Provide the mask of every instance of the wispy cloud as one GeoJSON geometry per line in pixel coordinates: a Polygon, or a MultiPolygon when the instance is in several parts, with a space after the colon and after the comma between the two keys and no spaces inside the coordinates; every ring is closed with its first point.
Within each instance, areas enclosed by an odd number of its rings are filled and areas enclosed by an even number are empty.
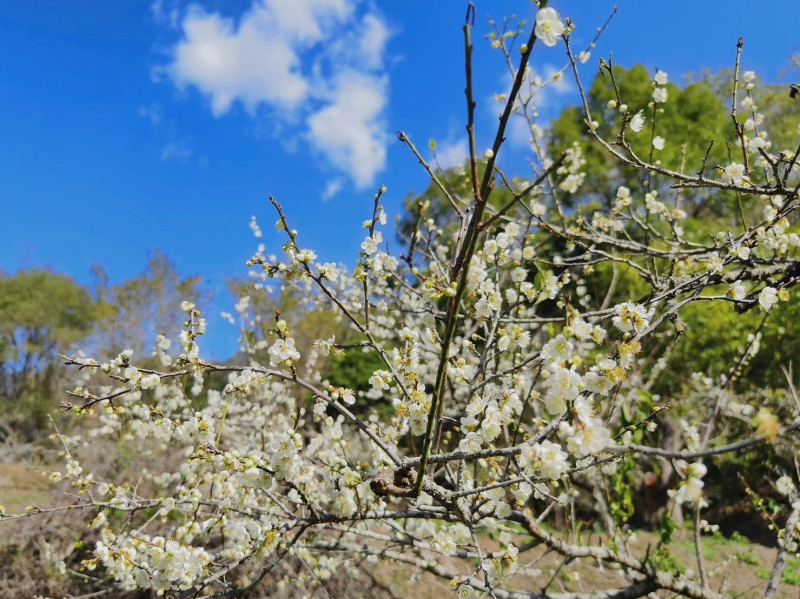
{"type": "Polygon", "coordinates": [[[146,106],[139,106],[138,113],[141,117],[146,118],[150,121],[153,126],[158,125],[161,121],[163,117],[163,111],[158,103],[152,103],[146,106]]]}
{"type": "Polygon", "coordinates": [[[322,194],[322,200],[328,200],[335,196],[341,189],[343,185],[342,180],[338,179],[328,181],[322,194]]]}
{"type": "Polygon", "coordinates": [[[462,139],[455,141],[442,143],[437,145],[435,154],[437,163],[444,171],[455,167],[463,167],[469,156],[469,151],[468,144],[466,139],[462,139]]]}
{"type": "Polygon", "coordinates": [[[171,61],[163,70],[178,88],[194,87],[208,99],[212,114],[217,117],[225,116],[238,102],[253,118],[265,107],[278,130],[297,123],[304,128],[297,132],[329,166],[347,176],[360,188],[370,185],[385,165],[388,137],[383,119],[387,101],[388,77],[383,71],[385,47],[392,33],[381,16],[369,6],[362,10],[357,0],[256,0],[239,19],[235,20],[192,4],[180,21],[181,37],[172,48],[171,61]]]}
{"type": "Polygon", "coordinates": [[[174,159],[184,164],[187,164],[190,158],[194,155],[195,151],[193,147],[189,143],[184,140],[176,140],[166,144],[163,149],[161,155],[161,160],[165,161],[167,160],[174,159]]]}
{"type": "Polygon", "coordinates": [[[175,0],[155,0],[151,5],[151,11],[154,19],[159,23],[174,29],[178,28],[180,17],[179,1],[175,0]]]}

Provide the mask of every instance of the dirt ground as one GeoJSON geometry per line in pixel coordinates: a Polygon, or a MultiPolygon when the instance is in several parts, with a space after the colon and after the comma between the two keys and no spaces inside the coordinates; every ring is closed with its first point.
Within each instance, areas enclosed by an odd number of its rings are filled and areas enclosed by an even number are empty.
{"type": "Polygon", "coordinates": [[[27,466],[11,463],[0,463],[0,504],[6,507],[6,513],[11,514],[22,512],[29,505],[38,505],[43,507],[49,504],[51,486],[47,479],[37,471],[27,466]]]}
{"type": "MultiPolygon", "coordinates": [[[[702,553],[710,587],[724,596],[739,599],[757,599],[763,596],[777,552],[776,548],[764,546],[735,533],[730,538],[719,533],[702,537],[702,553]]],[[[540,592],[546,589],[551,592],[592,592],[626,587],[626,582],[614,568],[601,567],[593,560],[577,560],[564,567],[560,556],[539,547],[520,554],[520,563],[530,573],[517,576],[509,587],[519,591],[540,592]]],[[[441,599],[454,591],[447,582],[426,573],[416,576],[412,569],[394,565],[382,565],[378,577],[386,588],[391,588],[398,598],[412,597],[416,599],[441,599]]],[[[669,557],[661,565],[673,572],[698,573],[698,563],[691,531],[685,530],[676,535],[669,557]]],[[[800,599],[800,559],[790,556],[785,567],[777,597],[784,599],[800,599]]],[[[653,553],[658,542],[657,534],[647,531],[638,531],[629,545],[632,554],[640,558],[653,553]]],[[[582,541],[601,545],[604,539],[599,535],[585,536],[582,541]]],[[[658,596],[673,597],[673,593],[662,593],[658,596]]],[[[469,575],[466,566],[462,566],[464,576],[469,575]]],[[[453,569],[458,570],[457,562],[451,562],[453,569]]]]}

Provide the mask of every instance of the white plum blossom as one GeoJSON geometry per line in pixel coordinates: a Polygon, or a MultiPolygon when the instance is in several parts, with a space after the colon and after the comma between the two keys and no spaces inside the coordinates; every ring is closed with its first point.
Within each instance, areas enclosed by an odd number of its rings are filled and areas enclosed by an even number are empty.
{"type": "Polygon", "coordinates": [[[163,335],[159,334],[156,338],[156,345],[159,350],[163,351],[167,351],[171,345],[171,340],[163,335]]]}
{"type": "Polygon", "coordinates": [[[475,596],[473,588],[467,584],[459,584],[457,588],[457,595],[458,599],[473,599],[475,596]]]}
{"type": "Polygon", "coordinates": [[[758,303],[763,310],[768,311],[775,305],[778,303],[779,299],[777,290],[773,287],[767,286],[760,291],[758,298],[758,303]]]}
{"type": "Polygon", "coordinates": [[[313,342],[313,347],[315,351],[319,354],[323,356],[329,355],[331,349],[335,344],[335,334],[326,340],[318,339],[313,342]]]}
{"type": "Polygon", "coordinates": [[[539,443],[532,444],[520,454],[520,459],[523,466],[530,465],[537,474],[543,478],[555,480],[561,477],[569,468],[568,455],[559,444],[548,440],[545,440],[539,443]]]}
{"type": "Polygon", "coordinates": [[[652,143],[653,147],[657,150],[663,150],[663,149],[665,145],[665,139],[660,136],[657,136],[653,138],[652,143]]]}
{"type": "Polygon", "coordinates": [[[390,372],[383,370],[377,370],[372,375],[369,380],[370,385],[376,390],[385,390],[389,389],[389,385],[392,381],[392,377],[390,372]]]}
{"type": "Polygon", "coordinates": [[[457,548],[455,540],[448,534],[444,531],[438,531],[431,541],[431,549],[444,555],[449,556],[455,554],[457,548]]]}
{"type": "Polygon", "coordinates": [[[482,447],[483,439],[478,433],[471,431],[466,434],[459,444],[459,451],[470,452],[477,451],[482,447]]]}
{"type": "Polygon", "coordinates": [[[704,486],[703,478],[707,472],[707,467],[700,462],[696,462],[690,465],[682,460],[677,460],[677,471],[686,477],[682,482],[675,496],[676,502],[680,504],[685,503],[696,503],[700,501],[702,497],[702,490],[704,486]]]}
{"type": "Polygon", "coordinates": [[[653,99],[655,103],[663,103],[667,101],[668,95],[667,89],[663,87],[656,87],[653,92],[653,99]]]}
{"type": "Polygon", "coordinates": [[[584,456],[593,454],[605,448],[611,440],[611,434],[607,427],[599,419],[594,419],[587,425],[581,426],[568,438],[567,448],[570,453],[576,456],[584,456]]]}
{"type": "Polygon", "coordinates": [[[622,208],[630,206],[632,200],[630,190],[627,186],[620,186],[617,191],[616,196],[616,208],[622,208]]]}
{"type": "Polygon", "coordinates": [[[258,238],[262,238],[262,232],[257,222],[256,215],[251,216],[250,227],[253,233],[254,237],[258,238]]]}
{"type": "Polygon", "coordinates": [[[568,369],[557,365],[551,366],[553,373],[546,379],[545,384],[547,390],[543,399],[546,407],[550,414],[555,415],[562,413],[566,408],[566,402],[573,400],[577,397],[581,390],[582,380],[580,374],[573,369],[568,369]]]}
{"type": "Polygon", "coordinates": [[[133,386],[139,385],[143,376],[141,372],[136,368],[131,366],[126,368],[123,373],[129,384],[133,386]]]}
{"type": "Polygon", "coordinates": [[[775,483],[775,487],[778,492],[785,497],[789,497],[793,495],[796,491],[796,487],[791,477],[787,475],[782,475],[775,483]]]}
{"type": "Polygon", "coordinates": [[[737,300],[743,300],[746,295],[746,291],[744,286],[742,282],[737,279],[731,286],[729,291],[732,297],[737,300]]]}
{"type": "Polygon", "coordinates": [[[722,271],[724,264],[723,260],[719,253],[715,251],[710,253],[706,266],[706,270],[711,273],[718,273],[722,271]]]}
{"type": "Polygon", "coordinates": [[[547,363],[555,362],[556,363],[562,363],[570,359],[574,348],[572,343],[563,335],[558,335],[553,339],[546,343],[542,349],[540,354],[543,360],[547,363]]]}
{"type": "Polygon", "coordinates": [[[161,379],[159,375],[155,373],[151,373],[142,377],[141,376],[140,385],[142,389],[152,389],[159,385],[161,379]]]}
{"type": "Polygon", "coordinates": [[[638,133],[643,129],[644,125],[646,119],[642,110],[640,110],[632,117],[629,123],[629,126],[631,130],[638,133]]]}
{"type": "Polygon", "coordinates": [[[335,264],[331,262],[327,262],[324,264],[317,264],[317,272],[321,277],[327,281],[334,281],[339,278],[339,270],[335,264]]]}
{"type": "Polygon", "coordinates": [[[746,245],[742,244],[736,249],[736,256],[741,260],[748,260],[751,255],[751,248],[746,245]]]}
{"type": "Polygon", "coordinates": [[[295,341],[291,338],[286,339],[277,339],[273,345],[269,348],[268,352],[270,356],[270,362],[273,366],[282,365],[290,366],[300,359],[300,354],[295,348],[295,341]]]}
{"type": "Polygon", "coordinates": [[[559,37],[565,32],[565,26],[555,9],[548,7],[538,9],[536,17],[535,34],[545,45],[550,47],[555,46],[559,37]]]}
{"type": "Polygon", "coordinates": [[[361,245],[362,250],[368,255],[373,255],[377,250],[379,245],[383,240],[381,231],[375,231],[372,235],[365,238],[361,245]]]}
{"type": "Polygon", "coordinates": [[[722,176],[722,181],[725,183],[730,183],[735,185],[739,185],[746,179],[744,165],[740,163],[732,163],[724,168],[722,176]]]}
{"type": "Polygon", "coordinates": [[[631,331],[640,332],[649,326],[649,320],[653,314],[653,310],[648,310],[643,306],[633,303],[627,302],[616,306],[616,315],[611,322],[621,331],[626,333],[631,331]]]}
{"type": "Polygon", "coordinates": [[[654,82],[658,85],[662,86],[668,84],[668,74],[663,71],[657,71],[654,77],[654,82]]]}

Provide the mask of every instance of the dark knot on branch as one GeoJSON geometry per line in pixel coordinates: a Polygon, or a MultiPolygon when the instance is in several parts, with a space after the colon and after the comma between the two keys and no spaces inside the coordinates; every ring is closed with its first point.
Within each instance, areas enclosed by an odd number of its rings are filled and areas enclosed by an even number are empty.
{"type": "Polygon", "coordinates": [[[417,481],[417,474],[410,465],[406,465],[383,471],[370,480],[370,486],[373,492],[379,496],[410,497],[417,497],[418,493],[415,486],[417,481]]]}

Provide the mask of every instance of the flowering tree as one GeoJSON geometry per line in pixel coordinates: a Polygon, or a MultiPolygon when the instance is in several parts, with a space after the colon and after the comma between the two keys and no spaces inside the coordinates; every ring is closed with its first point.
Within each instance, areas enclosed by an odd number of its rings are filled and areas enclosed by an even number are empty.
{"type": "MultiPolygon", "coordinates": [[[[583,93],[578,65],[588,60],[590,48],[576,54],[570,44],[571,24],[550,8],[540,7],[533,26],[507,19],[489,41],[506,59],[512,79],[491,148],[479,153],[475,141],[470,22],[465,27],[469,194],[463,198],[440,185],[458,227],[445,227],[418,208],[414,229],[399,257],[388,254],[383,243],[386,219],[378,190],[353,274],[308,249],[274,198],[284,255],[273,258],[262,245],[250,261],[262,290],[274,280],[297,291],[309,309],[332,309],[349,330],[346,344],[334,336],[317,339],[303,356],[287,321],[276,311],[267,335],[248,347],[251,363],[235,367],[207,362],[200,351],[206,321],[191,302],[181,304],[187,319],[174,353],[170,339],[159,338],[155,352],[162,368],[140,368],[130,350],[104,361],[78,356],[64,358],[85,377],[64,406],[86,422],[86,433],[61,437],[68,464],[52,478],[68,480],[79,495],[72,508],[93,509],[97,540],[83,567],[107,577],[115,589],[151,589],[177,597],[244,595],[257,590],[285,559],[298,559],[322,581],[340,569],[356,574],[360,560],[394,562],[449,580],[459,597],[640,597],[659,591],[706,599],[726,594],[709,579],[700,548],[706,523],[704,478],[720,457],[760,445],[783,456],[800,421],[791,375],[785,391],[771,396],[737,395],[731,382],[757,345],[757,331],[742,331],[742,353],[725,378],[696,378],[696,396],[659,398],[648,391],[664,354],[682,335],[681,310],[695,302],[708,302],[771,316],[798,280],[797,236],[788,220],[799,205],[795,168],[800,149],[773,148],[750,98],[754,78],[737,70],[732,83],[731,126],[738,144],[729,163],[712,164],[707,151],[698,163],[671,168],[634,150],[649,136],[648,148],[681,142],[659,136],[658,113],[669,101],[667,73],[653,73],[651,97],[645,105],[630,104],[615,84],[612,64],[598,62],[616,90],[607,107],[617,127],[603,128],[583,93]],[[613,204],[570,207],[585,178],[580,144],[551,157],[535,119],[536,91],[545,83],[531,78],[528,65],[542,46],[564,45],[582,97],[586,131],[619,164],[642,173],[647,183],[641,192],[618,187],[613,204]],[[556,593],[526,555],[539,545],[558,555],[566,570],[583,560],[615,572],[606,589],[556,593]],[[394,407],[389,419],[368,408],[355,410],[357,390],[334,385],[325,378],[324,360],[356,351],[379,358],[362,398],[394,407]],[[107,478],[84,470],[80,448],[94,439],[112,439],[148,462],[148,468],[132,480],[107,478]],[[724,194],[739,217],[729,229],[696,236],[683,225],[697,191],[724,194]],[[657,546],[636,552],[627,524],[646,485],[664,489],[657,546]],[[499,164],[511,118],[527,118],[532,136],[531,177],[509,180],[499,164]],[[699,560],[694,574],[672,570],[667,559],[677,518],[689,510],[699,560]],[[589,520],[603,533],[592,541],[575,533],[578,522],[589,520]],[[223,391],[208,390],[204,381],[219,372],[228,377],[223,391]],[[636,281],[628,289],[619,284],[623,276],[636,281]],[[504,201],[490,201],[502,188],[504,201]]],[[[787,520],[777,526],[781,547],[766,590],[774,595],[788,551],[795,552],[800,499],[790,459],[774,486],[790,507],[787,520]]],[[[398,135],[438,186],[440,178],[402,131],[398,135]]],[[[253,307],[240,301],[242,315],[253,307]]]]}

